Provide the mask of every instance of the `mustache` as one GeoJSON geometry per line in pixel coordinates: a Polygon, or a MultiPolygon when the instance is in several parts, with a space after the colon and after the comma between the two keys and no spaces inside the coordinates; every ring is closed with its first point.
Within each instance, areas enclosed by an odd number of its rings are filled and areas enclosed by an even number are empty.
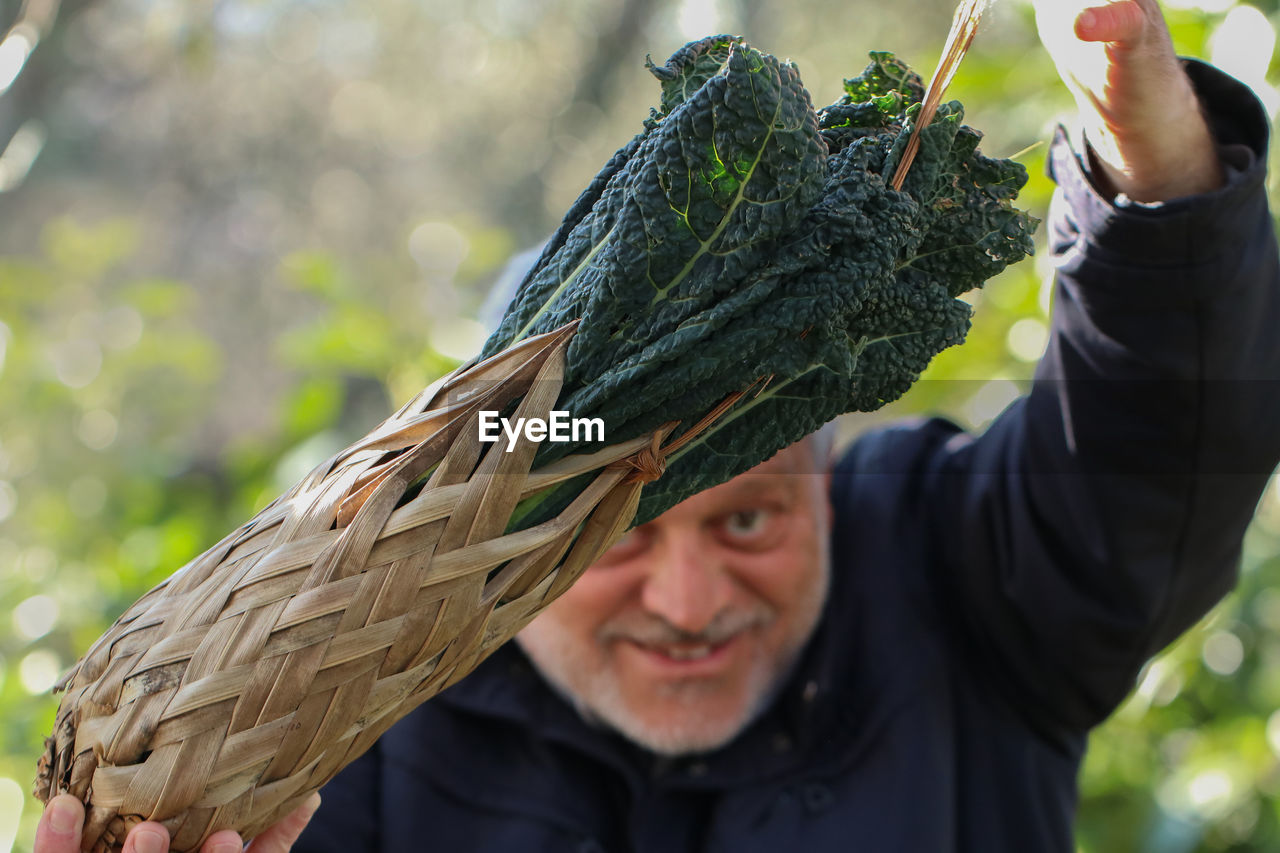
{"type": "Polygon", "coordinates": [[[701,644],[718,645],[728,640],[738,633],[765,626],[774,618],[773,610],[765,605],[746,608],[740,608],[719,612],[703,630],[690,632],[673,625],[660,617],[650,614],[638,614],[620,617],[601,627],[597,637],[602,641],[622,639],[649,646],[688,644],[693,645],[701,644]]]}

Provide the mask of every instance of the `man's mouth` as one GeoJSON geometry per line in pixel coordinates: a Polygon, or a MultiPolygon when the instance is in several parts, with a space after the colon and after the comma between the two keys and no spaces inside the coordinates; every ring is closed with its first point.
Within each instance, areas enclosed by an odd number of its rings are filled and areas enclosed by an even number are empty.
{"type": "Polygon", "coordinates": [[[728,651],[743,634],[737,633],[715,642],[649,643],[631,639],[631,644],[656,663],[686,667],[698,664],[714,665],[722,659],[728,651]]]}
{"type": "Polygon", "coordinates": [[[647,650],[662,654],[674,660],[681,661],[698,660],[709,656],[714,650],[716,646],[710,643],[676,646],[646,646],[647,650]]]}

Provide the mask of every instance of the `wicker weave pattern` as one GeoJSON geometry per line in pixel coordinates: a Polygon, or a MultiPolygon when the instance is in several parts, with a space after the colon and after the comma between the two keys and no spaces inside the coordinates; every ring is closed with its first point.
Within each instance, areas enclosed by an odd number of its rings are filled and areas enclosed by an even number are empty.
{"type": "Polygon", "coordinates": [[[195,850],[214,831],[233,827],[249,838],[286,815],[417,704],[461,678],[558,595],[625,529],[634,515],[642,482],[633,476],[635,460],[664,437],[665,432],[530,472],[536,444],[480,444],[477,412],[520,400],[517,416],[547,418],[562,385],[565,347],[574,330],[567,328],[531,340],[441,380],[364,439],[325,463],[245,525],[137,601],[59,684],[66,689],[35,791],[43,799],[68,790],[88,803],[84,850],[118,850],[129,828],[143,820],[161,820],[170,830],[175,851],[195,850]],[[595,480],[557,519],[504,536],[511,512],[522,497],[557,482],[594,470],[595,480]],[[426,487],[401,507],[408,488],[430,471],[426,487]]]}

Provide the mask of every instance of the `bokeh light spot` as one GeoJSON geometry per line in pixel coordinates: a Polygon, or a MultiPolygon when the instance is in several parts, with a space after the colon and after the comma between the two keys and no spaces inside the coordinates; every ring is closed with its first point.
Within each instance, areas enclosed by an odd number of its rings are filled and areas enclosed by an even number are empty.
{"type": "Polygon", "coordinates": [[[15,608],[13,614],[13,625],[18,634],[29,640],[35,640],[50,632],[56,624],[59,614],[58,602],[50,596],[41,594],[33,596],[19,603],[15,608]]]}
{"type": "Polygon", "coordinates": [[[33,696],[47,694],[57,681],[60,673],[61,665],[57,656],[50,651],[41,649],[32,652],[24,657],[19,665],[19,679],[24,689],[33,696]]]}
{"type": "Polygon", "coordinates": [[[722,25],[723,14],[718,0],[682,0],[677,15],[677,25],[682,35],[688,39],[697,39],[726,30],[722,25]]]}
{"type": "Polygon", "coordinates": [[[1266,740],[1273,754],[1280,758],[1280,709],[1271,714],[1268,718],[1266,726],[1266,740]]]}
{"type": "Polygon", "coordinates": [[[21,72],[34,46],[33,41],[23,29],[15,28],[0,44],[0,93],[5,92],[13,83],[21,72]]]}
{"type": "Polygon", "coordinates": [[[24,787],[15,780],[8,777],[0,777],[0,851],[7,851],[13,848],[25,801],[24,787]]]}
{"type": "Polygon", "coordinates": [[[50,350],[49,357],[58,380],[68,387],[76,389],[85,387],[97,377],[102,367],[102,353],[96,341],[80,338],[63,342],[50,350]]]}
{"type": "Polygon", "coordinates": [[[1221,631],[1208,636],[1202,647],[1202,658],[1206,666],[1218,675],[1227,676],[1234,674],[1242,664],[1244,656],[1244,649],[1241,641],[1233,632],[1221,631]]]}
{"type": "Polygon", "coordinates": [[[20,559],[22,570],[28,580],[38,583],[47,579],[57,566],[57,556],[50,548],[36,545],[24,550],[20,559]]]}
{"type": "Polygon", "coordinates": [[[432,325],[429,339],[434,350],[453,359],[464,360],[472,357],[482,347],[486,337],[486,328],[477,321],[463,317],[455,317],[432,325]]]}
{"type": "Polygon", "coordinates": [[[83,444],[87,447],[94,450],[102,450],[108,447],[115,441],[118,431],[118,423],[114,415],[107,411],[100,409],[95,409],[87,412],[82,416],[77,428],[77,435],[83,444]]]}
{"type": "Polygon", "coordinates": [[[140,313],[133,306],[123,305],[110,309],[103,315],[101,336],[102,344],[112,349],[122,350],[136,345],[141,339],[145,324],[140,313]]]}
{"type": "Polygon", "coordinates": [[[1230,800],[1234,791],[1234,785],[1230,774],[1221,769],[1212,769],[1201,772],[1193,777],[1188,786],[1189,801],[1202,816],[1219,812],[1230,800]]]}
{"type": "Polygon", "coordinates": [[[410,234],[408,244],[410,254],[423,270],[451,277],[470,251],[470,242],[464,234],[453,226],[445,222],[433,221],[420,224],[410,234]]]}
{"type": "Polygon", "coordinates": [[[1007,349],[1014,357],[1024,362],[1034,362],[1039,360],[1043,353],[1048,340],[1048,329],[1045,323],[1040,319],[1028,317],[1019,320],[1010,327],[1006,339],[1007,349]]]}

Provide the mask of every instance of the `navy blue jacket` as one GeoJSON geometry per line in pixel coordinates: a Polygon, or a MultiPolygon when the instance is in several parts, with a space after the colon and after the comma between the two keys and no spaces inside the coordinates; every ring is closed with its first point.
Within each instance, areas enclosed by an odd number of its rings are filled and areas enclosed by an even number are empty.
{"type": "Polygon", "coordinates": [[[1143,662],[1206,612],[1234,583],[1242,535],[1280,450],[1280,272],[1263,187],[1267,120],[1248,91],[1205,66],[1189,67],[1210,116],[1230,181],[1218,192],[1153,208],[1115,206],[1097,195],[1063,137],[1052,147],[1051,170],[1060,187],[1049,235],[1059,272],[1052,336],[1034,388],[977,438],[937,419],[903,424],[862,437],[840,462],[834,480],[833,586],[823,620],[788,684],[769,711],[731,744],[712,754],[677,760],[656,758],[610,732],[589,726],[544,684],[514,644],[503,648],[465,680],[408,716],[323,790],[324,804],[296,849],[310,853],[457,851],[476,853],[563,851],[633,853],[861,850],[915,853],[1069,853],[1085,735],[1127,695],[1143,662]]]}

